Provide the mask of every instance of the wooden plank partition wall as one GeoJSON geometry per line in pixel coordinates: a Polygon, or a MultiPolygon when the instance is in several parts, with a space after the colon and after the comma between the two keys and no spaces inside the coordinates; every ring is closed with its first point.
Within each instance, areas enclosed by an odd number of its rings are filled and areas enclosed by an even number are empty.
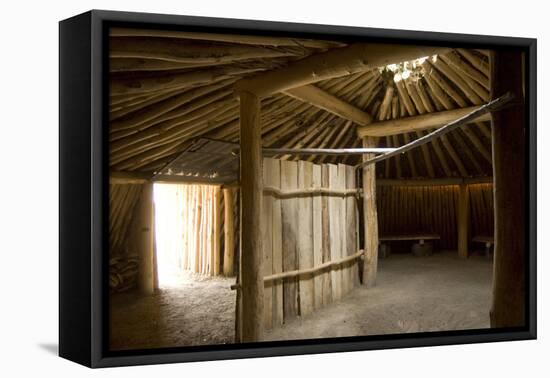
{"type": "MultiPolygon", "coordinates": [[[[432,232],[441,235],[440,248],[456,250],[458,241],[457,236],[457,223],[458,185],[447,185],[443,186],[378,186],[377,191],[377,198],[378,218],[380,234],[392,234],[422,232],[432,232]]],[[[493,235],[494,212],[493,207],[493,186],[490,182],[486,184],[471,184],[466,186],[470,197],[469,216],[469,240],[475,235],[493,235]]]]}
{"type": "MultiPolygon", "coordinates": [[[[269,158],[264,158],[263,165],[264,193],[263,198],[262,229],[264,260],[264,277],[277,273],[314,268],[358,253],[358,214],[355,196],[353,192],[356,187],[356,179],[353,166],[327,164],[319,165],[304,161],[288,161],[269,158]],[[323,193],[312,189],[340,190],[351,189],[347,194],[323,193]],[[313,193],[286,193],[286,191],[312,190],[313,193]]],[[[266,328],[276,327],[292,317],[309,315],[316,309],[341,298],[359,284],[358,258],[335,267],[323,269],[313,274],[307,274],[265,282],[264,301],[265,310],[264,315],[266,328]]]]}

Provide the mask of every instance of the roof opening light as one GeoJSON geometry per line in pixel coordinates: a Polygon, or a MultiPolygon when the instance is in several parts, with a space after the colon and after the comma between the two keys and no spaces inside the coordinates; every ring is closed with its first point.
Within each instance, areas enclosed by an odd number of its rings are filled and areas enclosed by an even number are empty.
{"type": "Polygon", "coordinates": [[[416,59],[412,60],[394,64],[390,64],[379,68],[380,73],[386,73],[393,76],[393,81],[397,83],[398,82],[404,80],[418,80],[422,78],[425,74],[424,63],[428,61],[435,63],[437,60],[437,55],[430,56],[426,56],[416,59]]]}

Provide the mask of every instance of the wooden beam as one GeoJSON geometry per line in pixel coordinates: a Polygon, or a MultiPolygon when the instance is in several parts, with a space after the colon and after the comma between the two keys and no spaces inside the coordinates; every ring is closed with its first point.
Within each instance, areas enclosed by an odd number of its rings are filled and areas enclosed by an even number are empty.
{"type": "Polygon", "coordinates": [[[172,38],[190,40],[213,41],[227,43],[235,43],[249,45],[269,46],[278,47],[282,46],[316,48],[322,49],[337,46],[342,46],[343,44],[339,42],[313,39],[303,39],[267,36],[261,36],[238,34],[221,34],[197,32],[163,30],[120,28],[110,28],[110,37],[143,37],[166,38],[172,38]]]}
{"type": "Polygon", "coordinates": [[[110,171],[110,184],[144,184],[152,178],[152,175],[147,173],[127,171],[110,171]]]}
{"type": "Polygon", "coordinates": [[[395,148],[383,148],[373,147],[371,148],[344,148],[340,149],[318,148],[263,148],[262,151],[263,156],[272,156],[281,154],[298,155],[354,155],[386,153],[395,150],[395,148]]]}
{"type": "MultiPolygon", "coordinates": [[[[284,280],[284,279],[302,276],[312,275],[321,271],[327,270],[331,270],[337,267],[355,260],[361,258],[364,254],[364,250],[360,250],[352,255],[347,256],[341,259],[326,262],[319,265],[311,268],[307,268],[296,270],[283,272],[274,274],[264,277],[264,283],[267,283],[279,280],[284,280]]],[[[230,286],[231,290],[240,290],[242,285],[235,284],[230,286]]]]}
{"type": "Polygon", "coordinates": [[[495,235],[493,279],[493,297],[491,313],[491,327],[497,328],[525,326],[526,279],[525,274],[527,252],[525,243],[526,225],[525,211],[527,204],[525,200],[526,196],[525,179],[527,177],[525,148],[526,142],[525,106],[523,101],[522,54],[519,50],[497,50],[491,58],[491,98],[495,98],[508,91],[514,93],[517,100],[514,106],[493,113],[492,133],[493,137],[493,169],[494,183],[495,235]]]}
{"type": "Polygon", "coordinates": [[[233,188],[223,188],[224,206],[224,251],[223,274],[226,276],[233,276],[234,274],[234,205],[233,188]]]}
{"type": "Polygon", "coordinates": [[[486,113],[500,109],[513,100],[514,96],[510,91],[500,97],[482,106],[478,107],[473,111],[460,118],[455,120],[432,132],[410,143],[395,149],[394,151],[382,154],[367,160],[357,165],[356,169],[365,167],[369,165],[373,165],[378,162],[386,160],[397,155],[408,151],[428,143],[434,139],[440,137],[445,142],[445,134],[455,130],[464,125],[470,123],[475,119],[486,113]]]}
{"type": "Polygon", "coordinates": [[[376,184],[378,186],[438,186],[459,185],[482,184],[493,183],[493,177],[472,177],[470,178],[452,178],[430,179],[377,179],[376,184]]]}
{"type": "MultiPolygon", "coordinates": [[[[364,229],[364,246],[365,256],[363,264],[363,278],[362,283],[367,287],[373,287],[376,283],[378,256],[378,222],[376,198],[376,173],[374,164],[363,168],[363,207],[364,229]]],[[[366,148],[372,147],[376,145],[376,138],[367,137],[363,139],[363,146],[366,148]]],[[[372,154],[368,154],[363,157],[365,161],[374,156],[372,154]]]]}
{"type": "Polygon", "coordinates": [[[389,64],[406,61],[429,55],[446,52],[448,49],[437,47],[382,44],[357,43],[345,47],[332,49],[328,51],[312,55],[302,59],[294,61],[284,67],[239,80],[235,85],[236,92],[246,91],[254,93],[260,97],[268,96],[275,93],[329,79],[353,74],[389,64]]]}
{"type": "Polygon", "coordinates": [[[262,340],[264,325],[264,308],[263,261],[261,230],[262,196],[262,171],[260,109],[259,97],[249,92],[240,92],[240,151],[241,213],[241,263],[242,306],[241,328],[242,342],[257,342],[262,340]]]}
{"type": "Polygon", "coordinates": [[[313,85],[307,85],[283,91],[284,93],[301,101],[305,102],[336,115],[344,119],[352,121],[360,125],[369,125],[372,121],[372,116],[366,112],[313,85]]]}
{"type": "Polygon", "coordinates": [[[458,256],[461,258],[468,258],[468,240],[469,206],[469,194],[467,185],[463,184],[459,184],[459,191],[457,209],[457,222],[458,250],[458,256]]]}
{"type": "MultiPolygon", "coordinates": [[[[438,112],[391,120],[372,123],[367,126],[359,126],[357,130],[359,137],[372,136],[378,137],[383,136],[394,135],[430,129],[437,128],[464,116],[479,108],[478,106],[438,112]]],[[[477,122],[490,120],[490,114],[487,113],[474,120],[477,122]]]]}

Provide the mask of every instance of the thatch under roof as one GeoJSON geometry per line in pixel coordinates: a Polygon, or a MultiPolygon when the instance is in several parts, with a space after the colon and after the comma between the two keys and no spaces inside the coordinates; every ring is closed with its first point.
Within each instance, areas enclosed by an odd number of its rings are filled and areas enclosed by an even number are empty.
{"type": "MultiPolygon", "coordinates": [[[[176,161],[193,140],[202,137],[235,143],[239,141],[239,103],[232,86],[241,78],[282,67],[310,55],[345,46],[342,42],[254,36],[232,36],[216,34],[126,29],[113,29],[111,33],[110,68],[111,95],[110,100],[110,171],[139,173],[152,176],[176,161]]],[[[489,100],[489,73],[487,51],[456,49],[418,64],[420,74],[396,81],[388,69],[373,68],[367,71],[318,82],[314,85],[327,93],[368,113],[377,121],[396,119],[483,104],[489,100]]],[[[484,121],[471,124],[420,148],[378,164],[376,176],[384,178],[480,177],[492,175],[490,122],[484,121]]],[[[262,99],[262,142],[264,147],[305,148],[342,148],[359,147],[363,144],[358,136],[356,123],[284,93],[279,93],[262,99]]],[[[378,138],[379,147],[397,147],[426,134],[430,130],[421,130],[378,138]]],[[[360,157],[352,156],[303,156],[310,161],[356,164],[360,157]]],[[[284,156],[286,160],[297,156],[284,156]]]]}

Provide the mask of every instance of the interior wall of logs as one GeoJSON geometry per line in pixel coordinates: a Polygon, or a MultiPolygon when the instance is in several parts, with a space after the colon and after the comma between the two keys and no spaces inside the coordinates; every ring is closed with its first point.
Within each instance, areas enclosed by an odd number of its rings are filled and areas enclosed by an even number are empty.
{"type": "MultiPolygon", "coordinates": [[[[221,274],[224,261],[225,238],[224,199],[224,191],[217,185],[173,184],[164,189],[173,192],[172,219],[181,220],[177,223],[181,228],[181,232],[163,227],[162,219],[155,218],[155,227],[161,226],[162,231],[175,233],[170,246],[155,245],[155,250],[162,248],[173,251],[178,248],[179,254],[177,266],[182,269],[202,274],[213,275],[221,274]],[[220,214],[217,219],[219,232],[214,233],[214,213],[220,214]],[[191,249],[183,248],[189,243],[199,247],[191,249]],[[210,233],[204,232],[208,226],[210,233]],[[183,234],[184,227],[188,232],[183,234]],[[176,197],[181,197],[179,202],[176,197]]],[[[140,205],[144,184],[110,184],[109,199],[110,287],[112,292],[123,292],[137,287],[140,264],[140,205]]],[[[239,190],[235,186],[226,189],[232,191],[233,237],[234,244],[233,251],[239,251],[239,190]]],[[[235,253],[232,272],[228,275],[233,276],[238,272],[239,254],[235,253]]]]}
{"type": "Polygon", "coordinates": [[[113,292],[120,292],[129,290],[137,286],[137,281],[139,269],[139,255],[136,245],[137,231],[138,227],[137,222],[139,208],[138,204],[143,191],[143,185],[139,184],[110,184],[109,197],[109,241],[110,245],[109,276],[110,290],[113,292]]]}
{"type": "MultiPolygon", "coordinates": [[[[439,247],[443,249],[457,250],[457,206],[459,185],[446,185],[444,186],[377,186],[378,225],[380,234],[387,234],[434,233],[440,235],[439,247]]],[[[493,184],[470,184],[468,188],[470,199],[470,238],[477,235],[488,236],[493,236],[494,220],[493,197],[493,184]]]]}
{"type": "Polygon", "coordinates": [[[306,315],[317,309],[341,298],[359,284],[358,251],[358,212],[356,202],[356,179],[353,167],[341,164],[315,164],[305,161],[296,162],[265,158],[263,162],[264,188],[262,218],[262,234],[264,254],[264,312],[266,328],[275,327],[298,315],[306,315]],[[285,273],[305,270],[309,273],[278,279],[269,277],[279,277],[285,273]]]}
{"type": "Polygon", "coordinates": [[[168,262],[177,271],[187,270],[196,273],[213,276],[220,274],[221,256],[222,214],[220,210],[221,198],[220,186],[212,185],[162,184],[155,186],[155,209],[156,245],[158,257],[168,262]]]}

